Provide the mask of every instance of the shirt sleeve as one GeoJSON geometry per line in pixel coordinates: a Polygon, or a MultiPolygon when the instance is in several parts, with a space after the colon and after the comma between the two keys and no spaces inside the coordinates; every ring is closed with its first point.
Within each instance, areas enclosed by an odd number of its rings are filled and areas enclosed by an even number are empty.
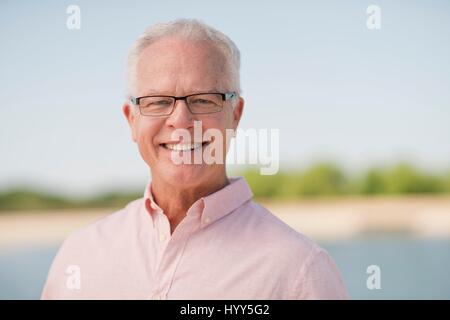
{"type": "Polygon", "coordinates": [[[340,300],[349,299],[343,280],[337,266],[329,254],[323,249],[322,248],[315,250],[309,255],[300,271],[294,290],[294,299],[310,300],[314,299],[319,300],[340,300]]]}
{"type": "Polygon", "coordinates": [[[65,247],[67,242],[67,238],[60,247],[55,257],[52,262],[44,287],[41,294],[41,300],[56,300],[63,299],[62,291],[63,291],[65,283],[64,279],[66,275],[61,262],[65,253],[65,247]]]}

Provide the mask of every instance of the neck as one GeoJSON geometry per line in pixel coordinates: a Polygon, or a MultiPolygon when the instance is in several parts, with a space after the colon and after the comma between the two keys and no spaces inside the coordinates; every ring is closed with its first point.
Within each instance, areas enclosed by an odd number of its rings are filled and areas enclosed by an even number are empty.
{"type": "Polygon", "coordinates": [[[169,220],[172,234],[176,227],[186,215],[189,208],[199,199],[209,195],[221,189],[230,183],[225,172],[217,178],[213,179],[209,178],[206,183],[198,185],[181,186],[168,183],[162,179],[157,175],[153,176],[151,187],[154,200],[163,211],[169,220]]]}

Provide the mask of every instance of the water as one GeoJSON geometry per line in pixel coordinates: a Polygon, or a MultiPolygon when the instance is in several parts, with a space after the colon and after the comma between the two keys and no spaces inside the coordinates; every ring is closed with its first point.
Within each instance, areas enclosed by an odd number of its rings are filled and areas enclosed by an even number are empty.
{"type": "Polygon", "coordinates": [[[377,237],[368,237],[331,244],[322,244],[334,258],[340,269],[352,299],[450,299],[450,239],[422,239],[394,236],[379,236],[377,237]],[[381,290],[368,290],[366,283],[369,276],[366,272],[369,265],[378,265],[381,270],[381,290]]]}
{"type": "MultiPolygon", "coordinates": [[[[320,244],[333,256],[341,271],[350,295],[354,299],[450,299],[450,239],[419,239],[402,236],[368,236],[337,242],[320,244]],[[368,265],[378,265],[381,270],[381,289],[369,290],[366,285],[368,275],[366,271],[368,265]]],[[[58,248],[57,246],[50,246],[3,251],[0,255],[0,299],[38,299],[45,281],[48,270],[58,248]]]]}

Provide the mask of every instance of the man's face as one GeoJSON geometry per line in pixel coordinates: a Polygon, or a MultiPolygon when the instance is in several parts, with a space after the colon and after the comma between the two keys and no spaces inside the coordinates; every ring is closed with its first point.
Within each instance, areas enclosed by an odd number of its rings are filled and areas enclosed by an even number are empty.
{"type": "MultiPolygon", "coordinates": [[[[178,100],[171,115],[163,117],[142,116],[137,108],[134,113],[130,104],[126,103],[123,107],[124,113],[131,127],[133,139],[138,145],[141,156],[151,169],[153,179],[157,178],[172,185],[195,186],[221,177],[225,172],[225,164],[207,164],[202,160],[202,164],[174,164],[174,152],[178,155],[193,157],[195,152],[203,152],[207,146],[205,139],[198,141],[194,135],[194,121],[201,121],[202,134],[209,129],[216,129],[221,132],[224,143],[222,150],[226,155],[226,146],[225,141],[227,129],[236,129],[243,110],[243,99],[236,99],[229,101],[225,101],[222,111],[210,114],[192,114],[189,110],[185,101],[178,100]],[[181,138],[173,133],[177,130],[187,130],[190,134],[191,142],[205,142],[201,148],[181,155],[181,151],[172,151],[166,145],[178,142],[181,138]]],[[[226,92],[230,91],[224,78],[224,59],[218,51],[205,41],[188,41],[176,38],[169,38],[158,41],[147,47],[140,55],[137,67],[136,84],[135,91],[131,93],[137,97],[151,95],[161,95],[182,96],[202,92],[226,92]]]]}

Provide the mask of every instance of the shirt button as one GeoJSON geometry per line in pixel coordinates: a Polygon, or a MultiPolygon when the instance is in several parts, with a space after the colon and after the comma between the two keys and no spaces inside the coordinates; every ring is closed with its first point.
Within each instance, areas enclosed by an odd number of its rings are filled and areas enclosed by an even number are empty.
{"type": "Polygon", "coordinates": [[[164,234],[160,234],[159,236],[159,240],[160,242],[164,242],[166,239],[166,235],[164,234]]]}
{"type": "Polygon", "coordinates": [[[210,223],[210,218],[209,217],[205,217],[204,221],[206,225],[207,224],[210,223]]]}

